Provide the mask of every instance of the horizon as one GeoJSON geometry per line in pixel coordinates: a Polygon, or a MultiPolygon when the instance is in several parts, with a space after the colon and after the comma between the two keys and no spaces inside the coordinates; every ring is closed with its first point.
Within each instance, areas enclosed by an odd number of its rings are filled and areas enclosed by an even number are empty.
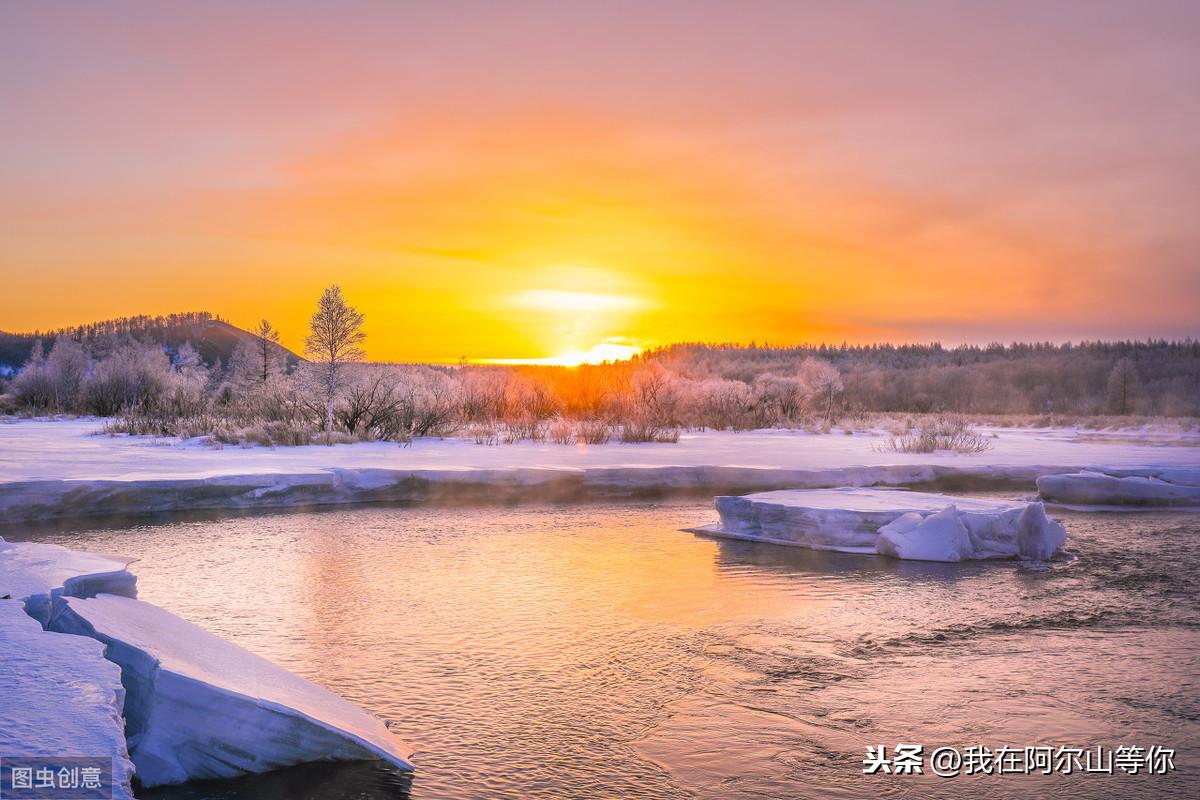
{"type": "Polygon", "coordinates": [[[621,8],[526,2],[523,14],[466,2],[419,8],[357,2],[349,14],[314,3],[245,7],[222,2],[174,10],[136,1],[62,7],[11,4],[1,9],[4,201],[0,329],[62,326],[189,305],[218,308],[241,327],[269,318],[295,351],[321,288],[336,281],[366,318],[367,356],[376,361],[587,361],[682,341],[897,342],[1075,341],[1197,337],[1200,169],[1191,134],[1199,126],[1200,6],[1179,2],[960,6],[928,0],[891,13],[856,2],[834,8],[670,2],[621,8]]]}
{"type": "MultiPolygon", "coordinates": [[[[601,352],[599,358],[588,358],[586,354],[564,354],[557,357],[465,359],[465,363],[474,366],[528,366],[571,367],[617,363],[660,351],[678,347],[692,347],[776,350],[832,350],[876,347],[942,349],[950,352],[962,349],[988,350],[992,348],[1041,347],[1067,348],[1088,346],[1151,345],[1161,342],[1173,346],[1188,345],[1198,341],[1193,336],[1179,337],[1152,337],[1117,339],[1015,340],[979,342],[948,342],[937,340],[915,341],[880,341],[859,343],[826,341],[796,342],[695,340],[667,342],[626,354],[611,355],[601,352]]],[[[0,335],[39,338],[48,349],[50,344],[49,337],[69,334],[73,330],[91,325],[115,322],[125,318],[94,319],[52,328],[17,331],[0,329],[0,335]]],[[[133,314],[128,319],[144,318],[151,320],[196,314],[208,314],[213,321],[227,324],[249,335],[253,335],[250,324],[239,324],[219,314],[205,310],[167,312],[162,314],[133,314]]],[[[440,360],[422,360],[373,359],[368,357],[363,362],[381,365],[425,364],[435,366],[451,366],[464,363],[464,357],[440,360]]],[[[289,344],[286,332],[280,332],[282,345],[293,354],[303,358],[306,350],[302,343],[294,347],[289,344]]]]}

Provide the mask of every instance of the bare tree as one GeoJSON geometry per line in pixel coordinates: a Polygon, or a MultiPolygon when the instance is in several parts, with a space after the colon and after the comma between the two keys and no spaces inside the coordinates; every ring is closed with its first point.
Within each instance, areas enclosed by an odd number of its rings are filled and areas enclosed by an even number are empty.
{"type": "Polygon", "coordinates": [[[365,316],[345,302],[339,286],[335,284],[326,289],[318,302],[318,307],[310,322],[310,331],[306,340],[306,351],[319,371],[320,382],[325,395],[325,413],[324,428],[328,443],[333,428],[335,399],[343,378],[346,366],[359,361],[364,357],[360,346],[365,337],[361,329],[365,316]]]}
{"type": "Polygon", "coordinates": [[[256,352],[258,356],[256,360],[256,366],[261,367],[261,381],[264,386],[268,383],[276,364],[279,360],[279,352],[281,348],[279,331],[273,327],[268,320],[262,319],[252,332],[256,339],[256,352]]]}

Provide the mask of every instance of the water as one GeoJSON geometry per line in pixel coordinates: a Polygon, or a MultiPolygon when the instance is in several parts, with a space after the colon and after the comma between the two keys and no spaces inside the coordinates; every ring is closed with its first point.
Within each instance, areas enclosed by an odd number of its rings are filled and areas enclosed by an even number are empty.
{"type": "Polygon", "coordinates": [[[140,595],[342,694],[383,717],[417,752],[418,772],[411,778],[374,764],[318,765],[231,781],[147,792],[159,798],[571,798],[1152,797],[1197,797],[1200,748],[1200,520],[1184,514],[1067,514],[1071,558],[1039,570],[1012,563],[924,564],[713,540],[677,531],[715,518],[706,504],[435,509],[362,508],[36,531],[30,538],[137,557],[140,595]],[[1176,749],[1175,772],[1167,776],[863,776],[865,746],[899,741],[935,746],[1160,745],[1176,749]]]}

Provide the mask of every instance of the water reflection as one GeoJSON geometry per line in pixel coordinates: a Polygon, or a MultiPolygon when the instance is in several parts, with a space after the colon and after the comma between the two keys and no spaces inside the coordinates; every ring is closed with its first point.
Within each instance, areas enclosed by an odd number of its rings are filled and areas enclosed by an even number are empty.
{"type": "Polygon", "coordinates": [[[968,562],[957,564],[935,562],[905,561],[871,555],[812,550],[745,541],[709,537],[717,544],[717,564],[719,568],[735,571],[746,566],[789,573],[806,573],[814,577],[835,576],[854,581],[871,582],[884,575],[917,580],[955,581],[978,575],[995,568],[1009,569],[1012,565],[1001,562],[968,562]]]}
{"type": "Polygon", "coordinates": [[[553,798],[923,797],[1193,797],[1200,746],[1200,560],[1195,519],[1184,515],[1071,515],[1067,522],[1077,560],[1035,572],[1013,563],[927,564],[710,539],[678,531],[713,519],[710,504],[673,505],[426,509],[371,507],[308,513],[143,520],[133,527],[45,528],[32,535],[72,546],[136,556],[142,596],[372,709],[416,748],[417,774],[404,786],[371,765],[324,765],[217,785],[190,786],[162,797],[274,797],[553,798]],[[1159,744],[1178,748],[1177,774],[1147,782],[1144,776],[885,780],[861,775],[864,745],[911,740],[934,745],[1159,744]]]}

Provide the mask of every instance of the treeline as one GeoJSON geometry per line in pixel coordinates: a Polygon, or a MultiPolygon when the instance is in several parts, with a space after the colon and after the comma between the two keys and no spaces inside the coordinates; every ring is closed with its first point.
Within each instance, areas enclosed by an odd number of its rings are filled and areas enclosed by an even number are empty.
{"type": "Polygon", "coordinates": [[[145,334],[193,327],[206,324],[211,321],[221,321],[219,317],[205,311],[196,311],[159,315],[139,315],[102,320],[75,326],[68,326],[43,332],[39,331],[19,335],[28,339],[56,339],[63,336],[80,341],[118,335],[129,335],[140,338],[145,334]]]}
{"type": "Polygon", "coordinates": [[[1019,414],[1200,416],[1200,341],[1190,340],[1175,342],[1165,340],[1069,343],[999,344],[945,348],[940,345],[890,345],[795,347],[787,348],[726,345],[680,344],[648,352],[647,357],[660,362],[675,374],[687,377],[712,377],[752,384],[763,375],[793,375],[806,360],[816,358],[836,367],[843,383],[841,406],[850,412],[952,412],[982,414],[1019,414]]]}
{"type": "Polygon", "coordinates": [[[825,430],[878,413],[1200,416],[1200,343],[1159,341],[943,348],[939,346],[774,347],[684,344],[649,351],[629,361],[579,367],[369,364],[361,362],[362,318],[333,286],[323,296],[310,326],[305,361],[299,361],[279,344],[279,333],[265,320],[252,332],[239,331],[207,314],[133,318],[64,331],[33,344],[27,360],[5,388],[4,401],[10,411],[78,413],[112,417],[112,431],[211,437],[219,441],[281,444],[368,439],[406,441],[419,436],[462,435],[483,443],[544,439],[557,442],[674,441],[683,429],[739,429],[791,427],[825,430]],[[177,344],[180,327],[218,325],[237,333],[226,358],[206,359],[190,341],[177,344]]]}

